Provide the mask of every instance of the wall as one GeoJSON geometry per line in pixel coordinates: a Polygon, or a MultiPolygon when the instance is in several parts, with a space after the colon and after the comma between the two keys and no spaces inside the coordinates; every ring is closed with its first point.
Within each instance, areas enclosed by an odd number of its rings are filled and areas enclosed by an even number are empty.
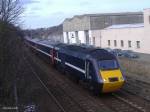
{"type": "Polygon", "coordinates": [[[86,43],[85,34],[84,31],[78,31],[78,37],[75,37],[75,32],[74,31],[68,32],[68,39],[67,39],[67,32],[63,32],[63,36],[64,36],[64,43],[69,43],[69,44],[78,43],[79,45],[80,43],[86,43]],[[77,42],[77,38],[80,40],[77,42]],[[74,37],[72,38],[72,37],[74,37]],[[69,39],[69,40],[68,39],[69,39]]]}
{"type": "MultiPolygon", "coordinates": [[[[100,36],[100,35],[102,36],[101,41],[102,39],[102,47],[107,48],[105,47],[109,47],[113,49],[119,49],[128,50],[132,50],[136,52],[146,53],[150,54],[150,9],[145,9],[144,12],[144,27],[130,28],[122,28],[106,29],[99,31],[101,30],[97,30],[93,31],[93,36],[100,36]],[[137,48],[137,44],[136,41],[140,41],[140,48],[137,48]],[[132,47],[129,47],[128,45],[128,41],[131,41],[132,47]],[[115,48],[114,44],[114,40],[118,41],[117,42],[117,46],[115,48]],[[124,42],[124,47],[121,46],[121,40],[125,41],[124,42]],[[111,44],[112,45],[108,46],[108,40],[112,41],[111,42],[111,44]]],[[[99,40],[98,38],[97,41],[99,40]]],[[[101,44],[96,44],[99,45],[101,44]]]]}
{"type": "Polygon", "coordinates": [[[144,27],[139,27],[141,28],[130,28],[114,29],[102,30],[102,47],[109,47],[113,49],[119,49],[128,50],[132,50],[137,52],[141,52],[145,53],[145,49],[144,51],[145,48],[143,47],[144,41],[143,42],[144,34],[144,27]],[[140,48],[137,48],[137,46],[136,41],[140,41],[140,48]],[[114,40],[118,41],[117,42],[117,46],[115,48],[114,44],[114,40]],[[121,40],[123,40],[124,44],[123,48],[121,45],[121,40]],[[128,46],[128,41],[131,41],[131,47],[128,46]],[[111,44],[112,45],[108,46],[108,40],[110,40],[111,44]]]}
{"type": "Polygon", "coordinates": [[[63,23],[63,30],[64,32],[77,31],[92,30],[96,30],[103,29],[109,26],[116,24],[128,24],[139,23],[143,23],[143,13],[141,12],[126,12],[121,13],[112,13],[96,14],[87,14],[83,15],[75,16],[72,18],[67,18],[63,23]]]}
{"type": "Polygon", "coordinates": [[[93,16],[91,14],[90,21],[90,29],[93,30],[98,30],[103,29],[107,27],[112,25],[123,24],[130,24],[139,23],[143,23],[143,13],[141,12],[131,12],[129,13],[114,13],[106,14],[108,13],[104,14],[101,14],[93,16]]]}
{"type": "Polygon", "coordinates": [[[59,42],[64,43],[64,39],[62,34],[52,34],[50,35],[46,38],[54,42],[59,42]]]}
{"type": "Polygon", "coordinates": [[[149,53],[150,53],[150,9],[145,9],[144,12],[144,24],[145,28],[144,37],[143,41],[144,39],[144,47],[146,48],[145,51],[149,53]]]}
{"type": "Polygon", "coordinates": [[[69,43],[77,43],[76,38],[72,38],[72,34],[75,35],[75,31],[78,31],[79,39],[81,43],[86,43],[85,30],[88,30],[89,32],[89,40],[91,45],[94,45],[100,47],[110,47],[114,49],[132,50],[137,52],[146,53],[150,53],[150,9],[145,9],[144,12],[144,19],[143,18],[143,14],[141,13],[130,13],[130,15],[128,15],[128,12],[126,15],[116,16],[115,14],[110,16],[111,15],[107,15],[99,16],[100,17],[88,15],[89,17],[85,16],[75,16],[74,18],[64,21],[63,28],[64,32],[63,34],[64,38],[64,42],[67,43],[66,32],[68,32],[69,36],[69,43]],[[126,24],[141,23],[144,21],[144,27],[128,28],[110,29],[102,29],[109,25],[116,24],[126,24]],[[140,48],[137,48],[137,44],[136,41],[140,41],[140,48]],[[128,45],[128,41],[131,41],[132,46],[130,48],[128,45]],[[114,44],[114,40],[118,41],[117,42],[117,46],[115,48],[114,44]],[[124,47],[121,46],[121,40],[125,41],[124,42],[124,47]],[[108,40],[111,40],[111,46],[108,46],[108,40]]]}
{"type": "Polygon", "coordinates": [[[92,45],[96,46],[97,47],[101,47],[101,30],[92,30],[92,45]],[[95,39],[94,40],[94,38],[95,38],[95,39]],[[95,41],[95,42],[94,43],[94,41],[95,41]]]}
{"type": "MultiPolygon", "coordinates": [[[[67,39],[67,32],[63,32],[64,38],[64,43],[75,44],[75,43],[80,44],[86,44],[86,38],[85,31],[78,31],[78,37],[75,36],[75,31],[70,31],[72,32],[68,32],[68,36],[69,42],[67,39]],[[77,38],[78,38],[78,39],[77,40],[77,38]],[[79,41],[78,42],[78,40],[79,40],[79,41]]],[[[92,31],[90,30],[88,30],[89,34],[88,37],[89,35],[89,44],[92,45],[92,41],[93,43],[92,38],[92,31]]]]}
{"type": "Polygon", "coordinates": [[[66,19],[63,23],[63,31],[65,32],[76,31],[80,31],[89,30],[90,28],[90,17],[86,16],[82,15],[84,16],[76,16],[70,19],[66,19]]]}
{"type": "Polygon", "coordinates": [[[63,32],[64,43],[69,43],[67,37],[66,32],[63,32]]]}
{"type": "Polygon", "coordinates": [[[85,34],[84,31],[79,31],[79,35],[78,33],[79,37],[79,41],[80,39],[81,43],[85,43],[86,42],[85,38],[85,34]]]}

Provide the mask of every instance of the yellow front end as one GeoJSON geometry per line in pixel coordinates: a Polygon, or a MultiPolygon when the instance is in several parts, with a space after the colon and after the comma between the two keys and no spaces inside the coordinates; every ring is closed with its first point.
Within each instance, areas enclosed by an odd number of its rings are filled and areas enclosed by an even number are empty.
{"type": "Polygon", "coordinates": [[[121,69],[117,69],[115,70],[100,70],[100,73],[103,80],[103,86],[102,90],[104,93],[117,91],[119,89],[122,87],[125,81],[120,70],[121,69]]]}

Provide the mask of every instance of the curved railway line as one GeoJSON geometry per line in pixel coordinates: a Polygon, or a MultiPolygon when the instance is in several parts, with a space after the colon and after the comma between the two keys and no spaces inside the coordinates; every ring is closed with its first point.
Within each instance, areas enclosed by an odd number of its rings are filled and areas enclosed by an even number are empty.
{"type": "Polygon", "coordinates": [[[39,69],[36,67],[37,69],[33,68],[33,64],[31,64],[31,62],[37,64],[35,65],[39,64],[39,63],[30,59],[30,63],[26,58],[26,61],[36,77],[41,83],[48,93],[53,99],[59,107],[61,111],[61,112],[65,112],[73,110],[75,112],[81,112],[79,111],[86,112],[112,112],[116,111],[125,112],[147,112],[149,111],[145,109],[144,106],[138,106],[137,103],[127,97],[125,96],[127,95],[121,96],[120,97],[119,93],[116,93],[104,95],[100,95],[100,97],[96,96],[92,96],[88,94],[87,90],[83,90],[83,86],[78,86],[77,88],[76,84],[73,83],[65,77],[67,76],[61,75],[55,70],[54,70],[45,64],[45,67],[40,63],[41,64],[39,68],[42,69],[40,70],[45,72],[45,73],[42,78],[39,74],[40,73],[34,72],[39,69]],[[44,78],[43,78],[44,76],[46,73],[48,77],[44,78]],[[49,68],[50,70],[47,69],[49,68]]]}

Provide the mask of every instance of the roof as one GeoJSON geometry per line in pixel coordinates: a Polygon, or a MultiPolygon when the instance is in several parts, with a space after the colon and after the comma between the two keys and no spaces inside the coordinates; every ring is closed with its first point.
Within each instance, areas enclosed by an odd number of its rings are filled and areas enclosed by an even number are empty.
{"type": "Polygon", "coordinates": [[[75,18],[79,18],[80,19],[84,17],[91,17],[104,16],[115,16],[128,15],[143,15],[143,12],[121,12],[123,13],[119,12],[121,13],[102,13],[90,14],[76,15],[71,18],[66,18],[65,21],[70,21],[75,18]]]}
{"type": "Polygon", "coordinates": [[[62,43],[52,43],[46,40],[32,39],[28,39],[28,40],[40,45],[48,47],[52,48],[50,47],[53,47],[58,48],[61,52],[65,52],[66,54],[71,55],[75,57],[77,57],[81,59],[85,60],[86,56],[90,56],[95,59],[100,60],[108,60],[115,59],[115,56],[107,51],[107,50],[102,49],[98,48],[95,48],[91,46],[79,45],[69,45],[62,43]]]}
{"type": "Polygon", "coordinates": [[[140,23],[136,24],[125,24],[113,25],[106,28],[104,29],[116,29],[129,28],[137,28],[144,27],[144,23],[140,23]]]}
{"type": "Polygon", "coordinates": [[[103,49],[91,47],[87,47],[74,45],[67,45],[66,47],[65,45],[63,51],[66,51],[67,54],[77,57],[82,59],[86,59],[84,58],[88,55],[98,60],[108,60],[115,59],[115,56],[107,51],[103,49]]]}

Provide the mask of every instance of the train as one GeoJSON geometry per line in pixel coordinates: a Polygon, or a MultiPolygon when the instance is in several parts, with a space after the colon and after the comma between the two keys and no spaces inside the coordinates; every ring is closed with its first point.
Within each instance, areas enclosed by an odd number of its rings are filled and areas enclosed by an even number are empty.
{"type": "Polygon", "coordinates": [[[93,91],[93,93],[97,94],[102,93],[111,93],[117,91],[122,88],[125,82],[125,78],[121,69],[121,67],[116,56],[113,54],[105,50],[106,49],[92,47],[84,45],[71,45],[60,43],[56,43],[32,39],[26,39],[26,44],[31,48],[42,55],[43,55],[48,58],[50,63],[58,69],[62,71],[64,71],[68,73],[78,81],[82,81],[86,83],[87,84],[89,89],[93,91]]]}

